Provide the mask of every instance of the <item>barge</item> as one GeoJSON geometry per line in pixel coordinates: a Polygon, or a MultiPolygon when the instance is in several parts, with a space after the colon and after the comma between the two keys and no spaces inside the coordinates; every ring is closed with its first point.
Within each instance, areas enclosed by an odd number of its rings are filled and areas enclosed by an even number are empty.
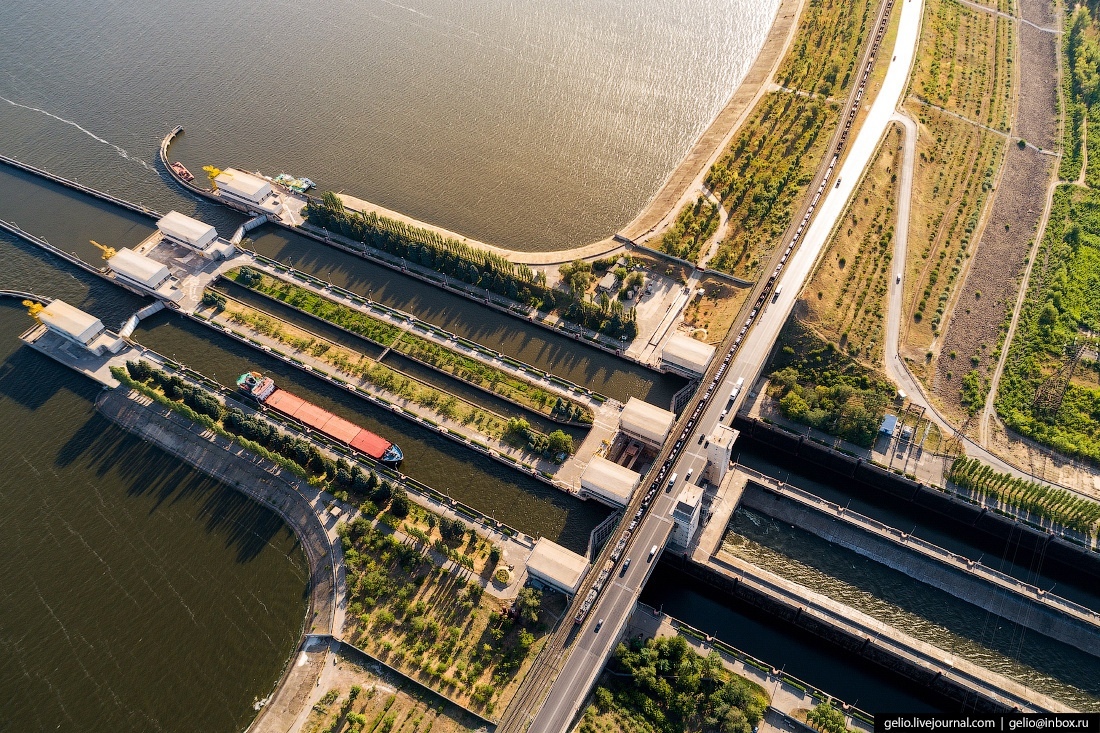
{"type": "Polygon", "coordinates": [[[277,387],[272,379],[257,372],[246,372],[237,379],[237,389],[260,404],[289,417],[326,436],[388,466],[396,467],[403,459],[403,453],[397,445],[349,421],[339,417],[287,391],[277,387]]]}

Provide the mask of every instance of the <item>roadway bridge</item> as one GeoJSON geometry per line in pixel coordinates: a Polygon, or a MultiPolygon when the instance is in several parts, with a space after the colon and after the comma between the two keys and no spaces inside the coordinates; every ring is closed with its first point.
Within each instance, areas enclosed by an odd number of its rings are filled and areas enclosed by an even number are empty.
{"type": "Polygon", "coordinates": [[[559,733],[568,730],[590,687],[611,654],[674,526],[670,514],[683,483],[675,483],[668,478],[702,476],[708,462],[702,440],[735,413],[744,395],[736,386],[755,383],[804,283],[871,158],[904,92],[916,49],[923,6],[922,0],[905,1],[892,59],[880,91],[850,148],[849,142],[879,46],[885,34],[894,0],[884,0],[863,58],[831,149],[832,155],[800,222],[793,224],[786,248],[777,252],[774,271],[760,287],[742,328],[729,334],[702,383],[706,388],[663,450],[643,486],[646,493],[634,498],[623,521],[640,520],[635,532],[624,532],[616,544],[614,536],[595,566],[600,571],[577,596],[582,599],[575,628],[564,630],[547,645],[536,664],[539,671],[525,682],[501,726],[502,733],[525,730],[537,733],[559,733]],[[549,695],[540,707],[538,701],[551,682],[549,695]]]}

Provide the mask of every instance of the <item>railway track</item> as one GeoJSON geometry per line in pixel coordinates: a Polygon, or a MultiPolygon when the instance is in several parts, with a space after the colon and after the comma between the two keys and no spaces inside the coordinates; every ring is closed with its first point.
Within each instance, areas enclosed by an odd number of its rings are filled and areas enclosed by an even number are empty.
{"type": "MultiPolygon", "coordinates": [[[[750,329],[772,293],[785,265],[806,231],[846,148],[882,42],[887,30],[891,11],[897,0],[885,0],[877,14],[874,37],[861,59],[859,82],[849,95],[843,119],[843,127],[838,129],[831,145],[832,155],[812,198],[804,210],[802,219],[787,240],[787,245],[767,281],[760,288],[753,306],[738,333],[731,332],[723,342],[724,357],[719,365],[708,370],[709,383],[703,396],[699,398],[672,446],[665,446],[654,465],[661,466],[648,485],[647,492],[642,499],[635,498],[624,514],[623,522],[642,522],[663,482],[688,442],[700,418],[710,402],[750,329]]],[[[588,577],[567,612],[574,617],[575,624],[562,624],[554,633],[533,664],[530,672],[505,712],[498,730],[502,733],[521,733],[548,692],[553,678],[557,675],[569,641],[598,599],[603,584],[610,576],[619,559],[629,548],[633,531],[627,529],[621,533],[615,545],[607,544],[592,566],[602,568],[595,580],[588,577]]]]}

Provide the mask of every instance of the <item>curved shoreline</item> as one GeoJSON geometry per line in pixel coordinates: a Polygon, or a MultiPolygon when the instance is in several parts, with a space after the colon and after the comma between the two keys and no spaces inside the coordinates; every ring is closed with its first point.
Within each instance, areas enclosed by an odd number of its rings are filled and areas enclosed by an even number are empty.
{"type": "Polygon", "coordinates": [[[336,549],[313,507],[287,480],[279,468],[260,458],[247,459],[215,436],[198,436],[192,427],[183,426],[173,413],[164,414],[156,404],[146,404],[125,388],[104,391],[95,401],[96,410],[114,424],[223,483],[279,515],[296,536],[309,565],[309,602],[294,649],[288,657],[276,685],[257,715],[245,729],[251,733],[284,728],[278,722],[296,718],[304,705],[302,690],[312,691],[328,653],[331,639],[337,638],[343,615],[338,613],[343,582],[337,571],[336,549]]]}
{"type": "MultiPolygon", "coordinates": [[[[747,118],[773,78],[793,40],[797,24],[806,0],[780,0],[780,5],[770,28],[747,73],[726,103],[695,142],[677,167],[673,169],[657,191],[629,223],[604,239],[567,249],[539,252],[513,250],[483,242],[437,225],[425,222],[348,194],[339,194],[347,207],[364,213],[371,212],[452,238],[499,255],[513,262],[537,267],[558,265],[578,259],[592,259],[610,255],[642,243],[676,215],[683,201],[698,193],[707,171],[726,149],[733,136],[747,118]]],[[[175,136],[182,132],[182,126],[178,126],[161,141],[160,157],[172,179],[194,193],[243,211],[242,207],[178,176],[169,165],[168,148],[175,136]]]]}

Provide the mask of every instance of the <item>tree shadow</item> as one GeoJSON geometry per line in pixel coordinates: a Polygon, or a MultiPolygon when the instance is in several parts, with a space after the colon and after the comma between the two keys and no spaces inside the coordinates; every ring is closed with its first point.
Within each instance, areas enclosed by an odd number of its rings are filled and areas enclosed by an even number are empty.
{"type": "MultiPolygon", "coordinates": [[[[237,563],[254,560],[281,532],[292,533],[291,529],[278,514],[219,480],[210,477],[179,458],[134,436],[97,414],[81,426],[58,451],[55,462],[60,467],[82,462],[101,479],[112,474],[120,479],[128,496],[135,498],[151,498],[148,513],[153,514],[166,504],[177,505],[184,502],[194,506],[193,518],[203,523],[206,531],[223,537],[225,547],[235,550],[237,563]]],[[[295,537],[296,547],[301,542],[295,537]]]]}

